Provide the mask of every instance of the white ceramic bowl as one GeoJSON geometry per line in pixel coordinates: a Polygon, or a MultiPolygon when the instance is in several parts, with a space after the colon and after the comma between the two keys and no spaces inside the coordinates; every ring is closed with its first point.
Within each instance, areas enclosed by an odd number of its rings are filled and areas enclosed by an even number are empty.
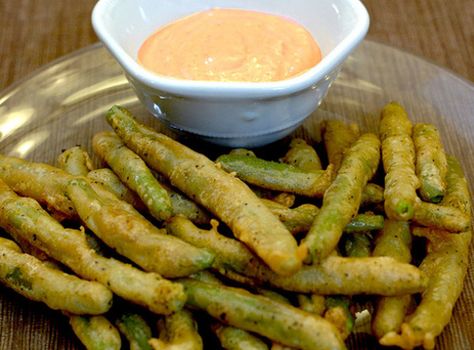
{"type": "Polygon", "coordinates": [[[126,75],[141,101],[146,105],[147,109],[171,128],[196,135],[210,142],[232,147],[256,147],[275,141],[291,133],[318,107],[338,73],[343,62],[363,39],[369,27],[369,18],[366,10],[359,0],[176,0],[99,0],[95,7],[92,16],[93,27],[100,39],[123,68],[126,75]],[[308,29],[320,46],[323,57],[320,63],[302,74],[286,80],[260,83],[195,81],[175,79],[154,74],[142,67],[137,61],[137,52],[143,41],[160,27],[183,16],[215,7],[239,8],[255,10],[290,17],[308,29]]]}

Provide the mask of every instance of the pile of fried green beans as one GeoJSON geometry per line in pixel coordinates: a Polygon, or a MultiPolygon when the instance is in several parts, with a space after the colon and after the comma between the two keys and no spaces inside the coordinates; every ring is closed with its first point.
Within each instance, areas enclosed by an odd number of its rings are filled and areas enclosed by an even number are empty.
{"type": "Polygon", "coordinates": [[[22,295],[62,312],[69,320],[72,330],[87,349],[121,349],[126,343],[130,349],[201,349],[205,348],[244,349],[345,349],[352,333],[360,332],[360,300],[371,317],[369,331],[382,345],[411,349],[420,346],[430,350],[452,316],[453,307],[461,292],[468,265],[468,250],[471,239],[471,202],[466,180],[458,161],[445,153],[437,127],[423,123],[413,124],[402,106],[392,101],[381,110],[378,133],[362,133],[357,125],[338,120],[322,121],[320,142],[292,138],[284,154],[267,157],[263,150],[236,149],[212,159],[140,123],[123,107],[113,106],[105,117],[113,131],[102,131],[92,136],[92,154],[77,145],[66,150],[58,156],[57,166],[0,155],[0,226],[5,232],[0,238],[0,281],[22,295]],[[427,252],[414,251],[414,240],[426,242],[427,252]]]}

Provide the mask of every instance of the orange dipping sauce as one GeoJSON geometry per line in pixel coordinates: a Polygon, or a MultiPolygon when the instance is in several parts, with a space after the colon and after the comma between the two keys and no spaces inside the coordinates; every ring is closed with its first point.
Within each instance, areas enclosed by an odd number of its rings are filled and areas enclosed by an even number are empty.
{"type": "Polygon", "coordinates": [[[212,9],[185,17],[161,28],[147,39],[140,48],[138,54],[138,62],[149,70],[160,75],[189,80],[224,81],[265,82],[283,80],[302,73],[317,64],[321,59],[321,51],[311,34],[302,26],[291,20],[278,16],[252,11],[233,9],[212,9]]]}

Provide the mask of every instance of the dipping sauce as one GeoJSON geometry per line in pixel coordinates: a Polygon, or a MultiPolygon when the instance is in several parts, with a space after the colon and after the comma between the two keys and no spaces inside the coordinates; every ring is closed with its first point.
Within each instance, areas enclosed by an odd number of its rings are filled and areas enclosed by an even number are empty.
{"type": "Polygon", "coordinates": [[[293,21],[279,16],[253,11],[233,9],[212,9],[185,17],[161,28],[147,39],[138,50],[138,62],[149,70],[161,75],[190,80],[261,82],[283,80],[302,73],[317,64],[321,59],[321,51],[311,34],[304,27],[293,21]]]}

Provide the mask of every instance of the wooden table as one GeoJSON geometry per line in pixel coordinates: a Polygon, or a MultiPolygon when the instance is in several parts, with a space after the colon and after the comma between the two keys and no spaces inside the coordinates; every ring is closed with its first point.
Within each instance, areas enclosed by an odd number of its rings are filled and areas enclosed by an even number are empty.
{"type": "MultiPolygon", "coordinates": [[[[474,65],[471,60],[474,55],[474,6],[471,0],[363,0],[371,16],[371,27],[368,35],[368,39],[387,44],[424,57],[453,71],[467,80],[474,81],[474,65]]],[[[36,69],[64,55],[97,42],[90,23],[90,13],[96,1],[90,0],[75,1],[71,0],[54,1],[38,0],[0,0],[0,90],[5,88],[29,75],[36,69]]],[[[11,315],[8,308],[0,308],[0,349],[47,349],[56,347],[58,337],[62,339],[64,334],[71,336],[70,340],[61,339],[61,343],[66,348],[74,348],[77,343],[67,324],[51,324],[48,320],[54,313],[44,306],[32,303],[33,317],[27,309],[23,309],[24,314],[11,315]],[[19,332],[3,332],[1,326],[3,322],[14,326],[19,332]],[[26,325],[21,321],[28,316],[30,320],[26,325]],[[31,339],[44,345],[39,348],[31,339]]],[[[0,286],[0,292],[5,294],[8,299],[22,302],[22,298],[0,286]]]]}
{"type": "MultiPolygon", "coordinates": [[[[371,16],[371,26],[367,37],[372,40],[385,43],[425,57],[434,62],[450,69],[467,79],[474,81],[474,65],[471,60],[474,55],[474,6],[471,0],[396,0],[363,0],[371,16]]],[[[0,90],[27,75],[39,67],[57,58],[98,41],[90,24],[90,13],[96,1],[92,0],[75,1],[71,0],[54,1],[38,0],[1,0],[0,5],[0,22],[2,26],[0,33],[0,90]]]]}

